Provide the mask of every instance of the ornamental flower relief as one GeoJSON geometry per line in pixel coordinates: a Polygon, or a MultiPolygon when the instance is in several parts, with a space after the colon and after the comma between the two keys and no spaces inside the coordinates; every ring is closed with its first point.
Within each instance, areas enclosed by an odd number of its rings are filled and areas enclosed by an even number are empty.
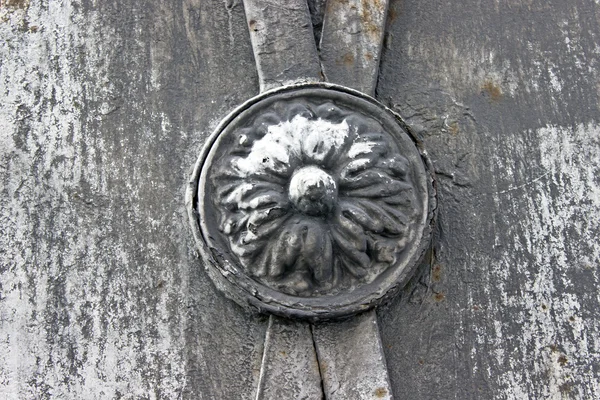
{"type": "Polygon", "coordinates": [[[231,252],[247,274],[260,283],[289,295],[311,297],[339,293],[371,282],[396,263],[406,245],[413,240],[415,226],[422,214],[417,197],[411,163],[402,154],[398,141],[374,118],[330,101],[313,101],[293,99],[279,102],[237,126],[222,141],[220,148],[227,148],[212,159],[213,169],[208,180],[214,190],[210,199],[215,210],[215,221],[231,252]]]}

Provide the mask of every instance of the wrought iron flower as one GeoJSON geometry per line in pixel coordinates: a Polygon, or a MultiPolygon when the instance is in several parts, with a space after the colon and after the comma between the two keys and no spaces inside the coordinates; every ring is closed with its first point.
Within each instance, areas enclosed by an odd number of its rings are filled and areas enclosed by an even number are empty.
{"type": "Polygon", "coordinates": [[[219,230],[226,236],[230,249],[248,274],[263,284],[288,294],[302,296],[333,294],[370,282],[394,263],[413,233],[410,228],[416,215],[415,194],[410,163],[402,154],[397,143],[374,118],[336,105],[332,102],[316,103],[295,100],[275,104],[272,109],[257,116],[244,127],[238,128],[231,137],[228,151],[215,161],[216,169],[211,178],[215,191],[212,201],[217,210],[219,230]]]}

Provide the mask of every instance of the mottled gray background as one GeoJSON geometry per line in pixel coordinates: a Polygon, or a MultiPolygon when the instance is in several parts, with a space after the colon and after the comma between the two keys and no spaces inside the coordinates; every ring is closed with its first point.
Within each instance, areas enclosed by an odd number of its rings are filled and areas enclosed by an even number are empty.
{"type": "MultiPolygon", "coordinates": [[[[183,201],[186,182],[204,140],[227,111],[258,92],[258,82],[241,0],[87,0],[75,1],[3,0],[0,13],[0,398],[139,399],[251,399],[257,382],[266,318],[248,315],[216,292],[197,257],[183,201]]],[[[376,97],[403,115],[417,129],[438,173],[439,229],[435,252],[398,299],[380,310],[381,331],[395,396],[402,399],[600,399],[600,132],[600,4],[591,0],[392,0],[376,97]]],[[[313,10],[322,9],[322,1],[314,1],[313,10]]]]}

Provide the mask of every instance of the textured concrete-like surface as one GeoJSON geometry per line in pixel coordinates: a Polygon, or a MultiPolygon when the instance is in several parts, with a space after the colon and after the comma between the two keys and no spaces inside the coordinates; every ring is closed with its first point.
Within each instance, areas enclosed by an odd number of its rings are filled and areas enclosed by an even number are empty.
{"type": "MultiPolygon", "coordinates": [[[[0,11],[0,280],[0,398],[252,399],[258,379],[267,319],[249,316],[215,290],[196,255],[183,203],[185,186],[201,145],[219,120],[236,105],[258,92],[258,81],[243,6],[236,0],[42,2],[34,0],[3,2],[0,11]]],[[[378,312],[383,345],[395,398],[426,399],[583,399],[600,397],[600,246],[597,239],[600,228],[600,152],[599,67],[600,5],[590,0],[475,1],[391,0],[377,98],[410,120],[438,171],[439,237],[435,254],[397,300],[378,312]]]]}

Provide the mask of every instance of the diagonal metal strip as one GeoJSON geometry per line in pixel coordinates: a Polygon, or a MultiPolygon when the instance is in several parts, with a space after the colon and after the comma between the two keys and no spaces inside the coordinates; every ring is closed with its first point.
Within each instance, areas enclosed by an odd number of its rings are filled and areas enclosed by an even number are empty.
{"type": "Polygon", "coordinates": [[[323,394],[320,375],[309,323],[297,322],[271,315],[265,339],[262,364],[256,396],[256,400],[304,399],[309,400],[323,400],[323,394]]]}
{"type": "Polygon", "coordinates": [[[388,6],[388,0],[329,0],[326,7],[320,46],[320,54],[323,72],[327,81],[346,86],[361,91],[366,94],[373,96],[375,91],[377,80],[388,6]]]}
{"type": "Polygon", "coordinates": [[[376,312],[373,310],[342,322],[332,322],[313,325],[313,336],[316,347],[323,385],[326,400],[366,399],[392,399],[392,394],[378,326],[376,312]]]}
{"type": "Polygon", "coordinates": [[[274,88],[290,84],[304,82],[317,82],[322,80],[321,68],[314,38],[310,14],[306,0],[244,0],[244,6],[258,72],[261,92],[274,88]]]}

